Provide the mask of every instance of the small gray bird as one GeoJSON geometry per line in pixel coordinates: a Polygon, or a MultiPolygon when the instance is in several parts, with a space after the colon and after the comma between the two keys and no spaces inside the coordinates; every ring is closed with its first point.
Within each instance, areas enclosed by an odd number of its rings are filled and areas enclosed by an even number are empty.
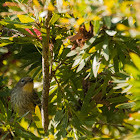
{"type": "Polygon", "coordinates": [[[33,79],[30,77],[25,77],[19,80],[19,81],[13,89],[12,88],[11,95],[11,102],[12,108],[14,111],[15,112],[19,112],[17,113],[21,116],[28,112],[30,112],[24,117],[30,120],[32,120],[32,114],[35,110],[35,106],[41,104],[40,97],[39,99],[38,95],[33,88],[33,79]]]}

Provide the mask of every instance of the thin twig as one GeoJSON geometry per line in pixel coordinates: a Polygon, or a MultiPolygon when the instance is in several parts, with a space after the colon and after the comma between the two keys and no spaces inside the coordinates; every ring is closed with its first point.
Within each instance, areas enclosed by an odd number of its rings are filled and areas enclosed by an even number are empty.
{"type": "Polygon", "coordinates": [[[125,127],[123,125],[119,124],[106,123],[102,122],[97,122],[96,124],[95,122],[95,126],[97,124],[104,125],[108,125],[116,127],[125,127]]]}

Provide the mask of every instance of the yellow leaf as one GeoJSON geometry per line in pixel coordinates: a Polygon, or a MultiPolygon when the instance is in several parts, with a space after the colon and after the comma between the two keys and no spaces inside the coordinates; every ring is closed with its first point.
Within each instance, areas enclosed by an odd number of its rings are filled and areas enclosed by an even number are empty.
{"type": "Polygon", "coordinates": [[[87,69],[89,70],[86,70],[86,72],[91,72],[91,69],[87,69]]]}
{"type": "Polygon", "coordinates": [[[102,19],[98,16],[95,16],[94,15],[93,20],[99,20],[102,19]]]}
{"type": "Polygon", "coordinates": [[[89,53],[93,53],[97,51],[96,50],[95,47],[92,47],[89,51],[89,53]]]}
{"type": "Polygon", "coordinates": [[[35,22],[35,20],[30,17],[26,15],[17,15],[17,16],[22,23],[24,23],[35,22]]]}
{"type": "Polygon", "coordinates": [[[28,26],[20,24],[15,24],[13,25],[17,28],[25,28],[23,29],[28,28],[28,29],[32,27],[30,26],[28,26]]]}
{"type": "Polygon", "coordinates": [[[33,4],[38,7],[40,7],[40,2],[39,4],[38,0],[33,0],[33,4]]]}
{"type": "Polygon", "coordinates": [[[64,47],[62,44],[61,47],[59,51],[59,55],[58,53],[59,56],[62,54],[64,47]]]}
{"type": "Polygon", "coordinates": [[[85,27],[87,32],[89,32],[90,28],[90,23],[88,22],[89,23],[85,23],[85,27]]]}
{"type": "Polygon", "coordinates": [[[121,31],[128,30],[128,27],[122,24],[117,24],[117,29],[121,31]]]}
{"type": "Polygon", "coordinates": [[[64,24],[65,24],[69,23],[69,19],[65,18],[61,18],[59,21],[64,24]]]}
{"type": "Polygon", "coordinates": [[[44,134],[44,131],[42,125],[42,119],[40,109],[38,106],[36,106],[35,111],[35,115],[32,116],[34,116],[34,120],[36,124],[36,125],[39,129],[40,133],[44,134]]]}
{"type": "Polygon", "coordinates": [[[41,121],[41,114],[40,110],[38,106],[36,106],[35,109],[35,113],[38,117],[41,121]]]}
{"type": "Polygon", "coordinates": [[[7,43],[2,43],[1,42],[0,47],[2,47],[13,43],[11,42],[7,43]]]}
{"type": "Polygon", "coordinates": [[[27,129],[29,125],[27,121],[25,121],[24,117],[23,117],[20,123],[21,126],[25,129],[27,129]]]}
{"type": "Polygon", "coordinates": [[[50,134],[48,135],[50,136],[48,136],[50,140],[55,140],[55,139],[54,135],[50,134]]]}
{"type": "Polygon", "coordinates": [[[77,24],[80,25],[86,20],[84,18],[80,18],[77,20],[77,24]]]}
{"type": "Polygon", "coordinates": [[[105,67],[106,66],[101,63],[99,69],[98,70],[98,74],[102,72],[104,69],[105,67]]]}
{"type": "Polygon", "coordinates": [[[140,70],[140,58],[137,54],[133,53],[130,53],[130,56],[132,60],[136,67],[140,70]]]}
{"type": "Polygon", "coordinates": [[[70,3],[66,1],[63,1],[63,6],[66,7],[70,5],[70,3]]]}
{"type": "Polygon", "coordinates": [[[54,11],[55,9],[55,7],[50,3],[48,7],[49,12],[50,11],[54,11]]]}

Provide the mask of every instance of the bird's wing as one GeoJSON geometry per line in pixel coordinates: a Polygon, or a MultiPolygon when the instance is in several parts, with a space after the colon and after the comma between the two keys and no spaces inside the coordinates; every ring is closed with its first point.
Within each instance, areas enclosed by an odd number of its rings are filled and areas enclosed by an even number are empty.
{"type": "Polygon", "coordinates": [[[35,107],[37,104],[40,108],[41,106],[41,101],[37,93],[36,92],[35,90],[33,93],[33,100],[35,107]]]}

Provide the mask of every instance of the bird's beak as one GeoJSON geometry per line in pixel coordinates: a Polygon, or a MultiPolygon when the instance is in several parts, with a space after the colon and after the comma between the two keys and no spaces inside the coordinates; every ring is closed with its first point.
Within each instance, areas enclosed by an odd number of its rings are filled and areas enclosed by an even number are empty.
{"type": "Polygon", "coordinates": [[[31,78],[30,77],[29,82],[33,82],[33,79],[31,78]]]}

